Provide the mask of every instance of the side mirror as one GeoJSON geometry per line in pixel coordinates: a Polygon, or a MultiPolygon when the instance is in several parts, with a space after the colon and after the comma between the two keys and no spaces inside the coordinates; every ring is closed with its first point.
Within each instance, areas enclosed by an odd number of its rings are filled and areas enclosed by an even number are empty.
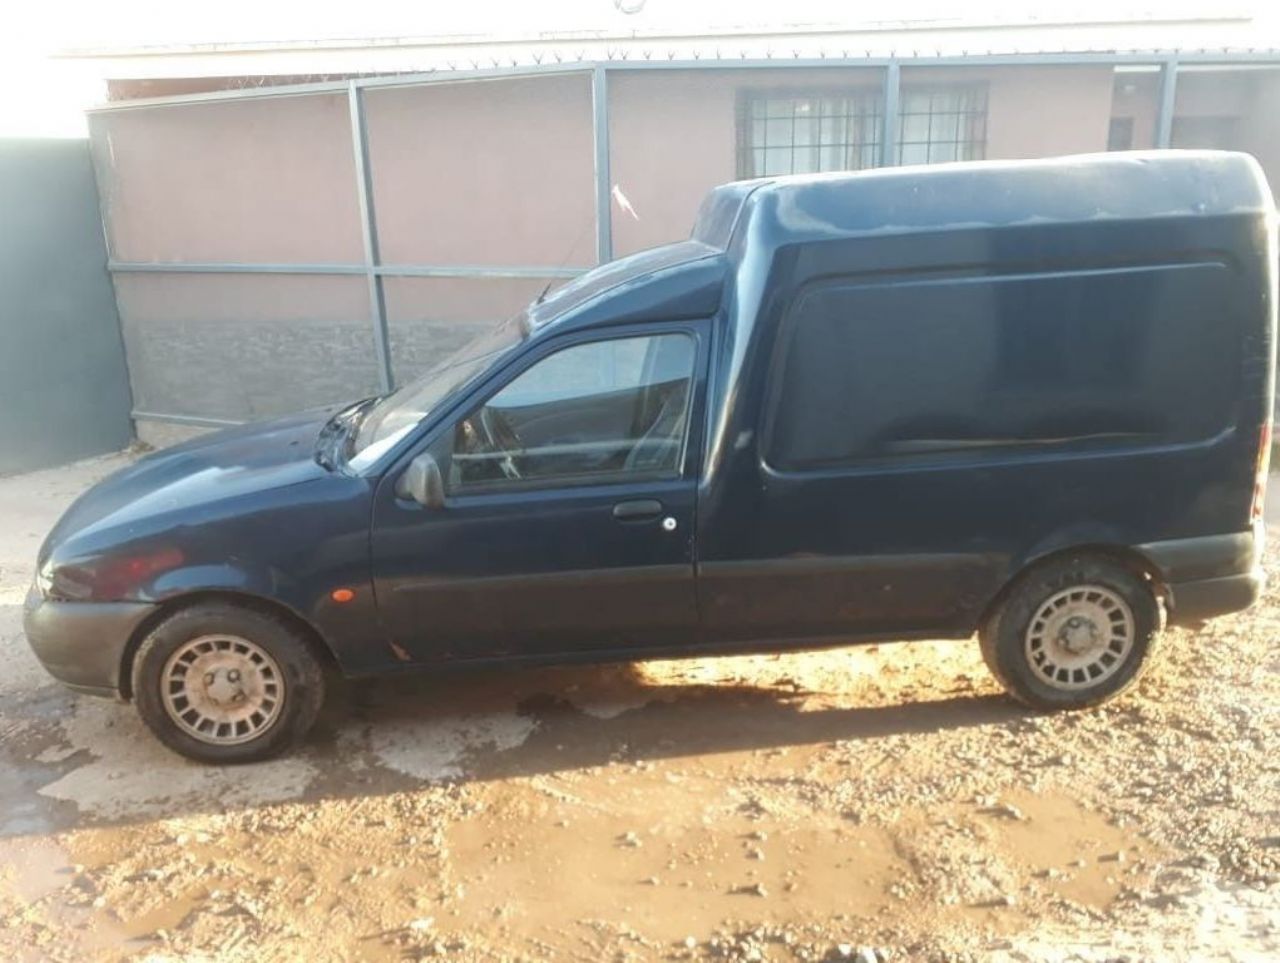
{"type": "Polygon", "coordinates": [[[415,501],[426,508],[437,509],[443,508],[445,501],[443,477],[437,462],[431,454],[425,452],[416,456],[397,480],[394,491],[398,497],[415,501]]]}

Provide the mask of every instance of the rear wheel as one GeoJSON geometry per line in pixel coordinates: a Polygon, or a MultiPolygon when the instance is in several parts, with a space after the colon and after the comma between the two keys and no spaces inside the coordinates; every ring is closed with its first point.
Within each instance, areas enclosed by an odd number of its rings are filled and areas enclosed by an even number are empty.
{"type": "Polygon", "coordinates": [[[217,602],[196,605],[176,612],[153,629],[144,640],[134,661],[132,683],[134,700],[145,723],[165,745],[187,757],[205,762],[226,763],[254,761],[274,756],[300,741],[314,722],[323,701],[323,675],[304,635],[291,623],[270,613],[232,603],[217,602]]]}
{"type": "Polygon", "coordinates": [[[979,632],[982,653],[989,668],[1010,694],[1027,705],[1044,709],[1063,709],[1093,706],[1119,695],[1138,680],[1160,631],[1160,608],[1149,582],[1122,564],[1097,556],[1076,556],[1053,561],[1032,570],[1017,583],[979,632]]]}

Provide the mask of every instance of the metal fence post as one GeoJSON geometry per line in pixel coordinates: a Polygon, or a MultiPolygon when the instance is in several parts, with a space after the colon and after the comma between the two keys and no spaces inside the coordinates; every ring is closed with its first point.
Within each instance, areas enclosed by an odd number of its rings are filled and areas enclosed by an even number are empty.
{"type": "Polygon", "coordinates": [[[1160,74],[1160,93],[1154,147],[1163,149],[1171,146],[1173,122],[1176,103],[1176,86],[1178,62],[1176,58],[1169,58],[1162,63],[1160,74]]]}
{"type": "Polygon", "coordinates": [[[892,60],[884,67],[884,82],[881,125],[880,166],[895,166],[897,162],[897,147],[899,116],[900,86],[900,65],[896,60],[892,60]]]}
{"type": "Polygon", "coordinates": [[[357,186],[362,227],[365,275],[367,280],[373,333],[373,344],[381,392],[386,393],[395,388],[390,352],[387,317],[382,277],[377,271],[380,261],[377,234],[363,97],[363,92],[354,80],[347,85],[357,186]]]}
{"type": "Polygon", "coordinates": [[[597,262],[602,264],[612,260],[612,220],[608,96],[606,66],[597,63],[592,70],[592,93],[596,229],[597,262]]]}

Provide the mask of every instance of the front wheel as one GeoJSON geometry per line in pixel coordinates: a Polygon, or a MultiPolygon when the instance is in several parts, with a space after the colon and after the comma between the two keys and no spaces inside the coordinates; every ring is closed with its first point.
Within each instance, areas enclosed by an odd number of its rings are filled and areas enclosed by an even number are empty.
{"type": "Polygon", "coordinates": [[[271,613],[231,603],[218,602],[194,605],[170,615],[145,637],[134,661],[132,677],[133,699],[144,722],[167,747],[200,762],[227,763],[256,761],[273,756],[296,744],[312,726],[323,702],[324,686],[322,670],[302,633],[289,622],[271,613]]]}
{"type": "Polygon", "coordinates": [[[1102,557],[1082,556],[1055,560],[1031,571],[1019,581],[978,633],[986,665],[1012,696],[1027,705],[1045,710],[1090,707],[1120,695],[1137,681],[1146,664],[1160,630],[1160,609],[1150,583],[1121,564],[1102,557]]]}

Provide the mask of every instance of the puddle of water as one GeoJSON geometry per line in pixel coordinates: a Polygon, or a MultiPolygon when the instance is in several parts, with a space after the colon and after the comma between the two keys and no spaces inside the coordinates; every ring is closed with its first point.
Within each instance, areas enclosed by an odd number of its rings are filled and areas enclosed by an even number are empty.
{"type": "Polygon", "coordinates": [[[69,852],[51,838],[0,839],[0,906],[18,908],[24,915],[36,907],[35,913],[43,924],[38,932],[43,941],[53,941],[53,947],[39,944],[22,947],[13,961],[39,961],[49,958],[48,948],[57,949],[60,958],[101,959],[127,943],[129,936],[112,918],[91,907],[92,888],[79,873],[80,867],[73,863],[69,852]]]}
{"type": "Polygon", "coordinates": [[[659,790],[623,775],[613,781],[614,806],[601,806],[598,792],[589,806],[554,800],[535,818],[469,820],[454,825],[447,836],[451,884],[461,887],[439,924],[444,930],[496,928],[506,946],[553,938],[575,923],[609,918],[661,942],[705,937],[729,919],[799,926],[842,918],[863,926],[937,918],[939,927],[972,924],[1014,932],[1035,923],[1035,906],[1055,897],[1104,910],[1152,849],[1065,796],[1012,796],[1019,819],[967,803],[948,804],[929,812],[912,809],[891,825],[859,825],[810,813],[761,818],[708,808],[705,787],[659,790]],[[1122,850],[1124,862],[1107,861],[1122,850]]]}
{"type": "Polygon", "coordinates": [[[575,813],[497,832],[477,820],[460,823],[449,835],[449,860],[462,893],[439,924],[444,928],[497,928],[505,938],[543,939],[577,922],[611,918],[662,942],[680,941],[690,934],[702,938],[725,919],[747,918],[791,924],[846,913],[867,918],[884,910],[890,899],[882,881],[903,870],[889,833],[872,828],[790,827],[769,833],[746,817],[723,819],[710,826],[663,826],[637,833],[624,820],[604,815],[575,813]]]}
{"type": "Polygon", "coordinates": [[[7,885],[15,896],[26,902],[33,902],[41,899],[67,884],[72,865],[65,851],[55,843],[47,839],[33,838],[21,840],[0,839],[0,862],[7,885]]]}
{"type": "Polygon", "coordinates": [[[1076,903],[1104,910],[1142,864],[1158,857],[1159,851],[1147,841],[1135,836],[1132,831],[1115,826],[1098,813],[1084,809],[1074,800],[1062,795],[1033,795],[1023,793],[1008,797],[1027,818],[1023,820],[1005,820],[1000,830],[1003,845],[1030,869],[1042,886],[1076,903]]]}
{"type": "Polygon", "coordinates": [[[601,932],[635,931],[653,948],[706,939],[728,922],[848,928],[853,933],[888,927],[1015,934],[1034,930],[1058,898],[1105,911],[1123,885],[1143,885],[1144,866],[1159,854],[1065,795],[1011,794],[999,802],[1015,806],[1014,814],[966,799],[928,808],[905,808],[894,821],[857,823],[801,803],[758,809],[725,776],[744,760],[729,753],[691,771],[647,763],[505,781],[438,816],[408,804],[432,792],[448,799],[447,787],[403,796],[393,809],[340,803],[285,804],[246,824],[201,817],[75,831],[52,842],[16,839],[0,850],[0,860],[14,867],[8,886],[78,947],[162,950],[156,931],[168,930],[185,946],[223,947],[228,920],[243,926],[250,942],[283,932],[325,933],[335,952],[394,958],[404,944],[395,935],[416,919],[431,917],[431,937],[463,937],[516,955],[551,946],[567,952],[598,944],[601,932]],[[70,862],[85,864],[90,890],[75,886],[65,870],[70,862]],[[1014,897],[1009,906],[991,902],[1000,892],[1014,897]],[[1122,850],[1124,862],[1107,859],[1122,850]]]}

